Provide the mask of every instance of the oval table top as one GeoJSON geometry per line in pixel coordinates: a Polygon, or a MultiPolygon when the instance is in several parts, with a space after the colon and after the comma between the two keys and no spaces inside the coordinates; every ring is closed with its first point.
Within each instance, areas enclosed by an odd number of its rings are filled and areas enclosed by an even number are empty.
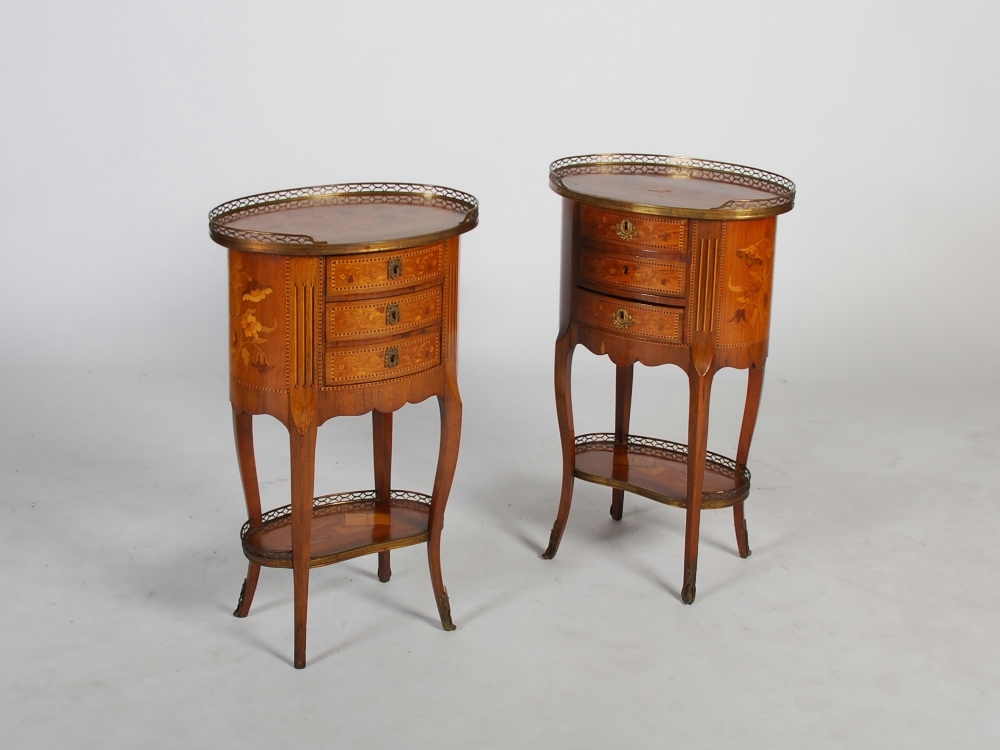
{"type": "Polygon", "coordinates": [[[595,154],[560,159],[550,165],[550,185],[555,192],[570,199],[605,208],[645,214],[702,219],[744,219],[769,217],[789,211],[794,206],[795,184],[777,174],[738,165],[684,157],[637,154],[595,154]]]}
{"type": "Polygon", "coordinates": [[[209,214],[210,236],[218,243],[231,249],[287,255],[333,255],[396,249],[424,245],[469,231],[478,224],[478,201],[472,195],[441,186],[401,183],[345,183],[279,191],[240,198],[218,206],[209,214]]]}

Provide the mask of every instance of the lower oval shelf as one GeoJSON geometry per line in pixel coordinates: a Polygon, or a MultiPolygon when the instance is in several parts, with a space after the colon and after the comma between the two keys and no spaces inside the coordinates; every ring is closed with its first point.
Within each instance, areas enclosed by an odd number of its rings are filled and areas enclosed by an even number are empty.
{"type": "MultiPolygon", "coordinates": [[[[673,506],[687,508],[687,466],[688,450],[686,445],[647,437],[628,435],[625,442],[616,444],[614,433],[592,433],[575,437],[576,454],[574,475],[578,478],[624,490],[673,506]]],[[[750,475],[746,467],[739,467],[733,460],[707,451],[701,508],[712,509],[729,507],[745,499],[749,495],[750,475]]]]}
{"type": "MultiPolygon", "coordinates": [[[[313,500],[310,567],[317,567],[380,551],[417,544],[428,540],[431,497],[421,493],[392,489],[389,500],[378,500],[374,489],[320,496],[313,500]]],[[[262,526],[253,528],[248,520],[241,529],[241,538],[245,555],[250,560],[269,567],[292,568],[291,533],[291,505],[277,508],[264,514],[262,526]]]]}

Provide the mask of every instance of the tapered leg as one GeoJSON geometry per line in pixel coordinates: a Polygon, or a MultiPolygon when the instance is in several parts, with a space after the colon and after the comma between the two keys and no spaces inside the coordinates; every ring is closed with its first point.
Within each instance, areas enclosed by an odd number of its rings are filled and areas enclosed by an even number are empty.
{"type": "Polygon", "coordinates": [[[548,547],[542,555],[543,559],[553,559],[558,550],[568,518],[572,501],[574,482],[575,454],[575,438],[572,407],[571,381],[572,358],[575,342],[571,327],[556,341],[554,375],[555,385],[556,407],[563,458],[563,474],[560,501],[556,519],[551,532],[548,547]]]}
{"type": "MultiPolygon", "coordinates": [[[[634,365],[616,367],[615,442],[623,447],[619,450],[616,446],[613,461],[616,465],[621,461],[627,466],[628,459],[627,448],[627,439],[629,428],[634,365]]],[[[615,520],[621,520],[623,513],[624,490],[613,488],[610,515],[615,520]]]]}
{"type": "MultiPolygon", "coordinates": [[[[262,513],[253,442],[252,415],[244,412],[236,413],[234,410],[233,418],[239,468],[244,491],[248,517],[251,527],[260,527],[262,513]]],[[[242,618],[248,615],[256,589],[260,571],[260,564],[250,561],[247,574],[243,584],[234,616],[242,618]]]]}
{"type": "MultiPolygon", "coordinates": [[[[738,447],[736,462],[741,467],[745,467],[754,431],[761,398],[764,374],[764,365],[749,367],[747,396],[738,447]]],[[[744,501],[734,505],[734,523],[739,553],[742,558],[748,558],[752,552],[749,547],[747,527],[744,512],[744,501]]]]}
{"type": "Polygon", "coordinates": [[[291,524],[294,600],[294,667],[301,668],[305,667],[306,643],[306,631],[311,544],[312,511],[313,503],[315,456],[317,429],[314,424],[304,434],[300,434],[294,425],[290,430],[291,477],[291,524]]]}
{"type": "Polygon", "coordinates": [[[687,497],[688,501],[685,536],[684,581],[681,597],[684,604],[691,604],[695,599],[701,504],[706,457],[711,385],[714,373],[710,370],[703,376],[692,370],[689,374],[690,393],[687,486],[687,497]]]}
{"type": "MultiPolygon", "coordinates": [[[[376,514],[376,522],[373,535],[373,542],[385,541],[382,537],[388,538],[389,530],[388,524],[378,524],[379,514],[388,514],[391,488],[392,430],[393,414],[373,411],[373,432],[375,487],[377,500],[375,508],[376,514]]],[[[390,551],[386,550],[378,553],[378,577],[381,582],[388,582],[391,576],[390,551]]]]}
{"type": "Polygon", "coordinates": [[[448,593],[443,581],[441,570],[440,545],[444,516],[455,472],[460,442],[462,418],[462,404],[456,385],[450,384],[446,387],[445,396],[438,396],[441,418],[441,431],[439,455],[432,495],[432,504],[429,525],[428,558],[432,585],[443,629],[450,632],[456,628],[452,620],[448,593]]]}
{"type": "Polygon", "coordinates": [[[248,615],[259,579],[260,569],[260,564],[250,561],[248,565],[248,572],[241,588],[237,606],[233,613],[234,617],[244,618],[248,615]]]}

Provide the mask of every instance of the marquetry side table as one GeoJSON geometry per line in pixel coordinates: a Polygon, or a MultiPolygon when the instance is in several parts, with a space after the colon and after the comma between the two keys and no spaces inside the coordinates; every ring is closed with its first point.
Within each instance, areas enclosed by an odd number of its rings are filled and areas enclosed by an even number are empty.
{"type": "Polygon", "coordinates": [[[759,407],[769,335],[776,216],[792,209],[796,188],[790,180],[758,169],[697,159],[653,155],[605,154],[560,159],[550,166],[550,187],[563,198],[560,331],[555,350],[555,392],[563,456],[563,479],[559,508],[544,559],[555,557],[569,515],[575,477],[612,487],[611,517],[621,521],[625,490],[687,511],[682,602],[694,602],[701,508],[732,507],[740,557],[750,556],[743,504],[749,494],[750,478],[746,463],[759,407]],[[675,364],[687,371],[690,389],[688,441],[686,445],[629,434],[633,366],[637,361],[649,366],[675,364]],[[607,354],[617,367],[615,432],[575,436],[571,397],[571,362],[577,343],[599,355],[607,354]],[[724,366],[749,370],[748,391],[735,461],[706,451],[709,403],[713,375],[724,366]]]}
{"type": "Polygon", "coordinates": [[[248,515],[240,536],[249,567],[234,616],[247,616],[262,566],[292,569],[294,592],[294,667],[305,667],[307,598],[310,568],[378,552],[378,580],[390,580],[390,549],[426,542],[432,584],[443,629],[453,630],[448,594],[441,577],[440,536],[459,449],[462,407],[456,372],[459,235],[477,226],[478,201],[466,193],[431,185],[366,183],[319,186],[251,196],[220,205],[210,213],[210,237],[229,249],[230,387],[237,451],[248,515]],[[375,489],[314,497],[314,462],[318,427],[331,417],[372,412],[375,489]],[[438,397],[441,419],[439,458],[431,495],[391,488],[392,416],[402,406],[432,397],[438,397]],[[263,413],[278,418],[290,432],[291,504],[262,513],[253,446],[252,418],[263,413]]]}

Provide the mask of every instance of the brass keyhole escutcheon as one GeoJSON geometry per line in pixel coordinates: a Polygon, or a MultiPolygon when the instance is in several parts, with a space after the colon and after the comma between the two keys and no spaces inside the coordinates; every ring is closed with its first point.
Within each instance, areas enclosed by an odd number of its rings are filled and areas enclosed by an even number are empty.
{"type": "Polygon", "coordinates": [[[628,241],[634,239],[638,234],[637,229],[631,220],[624,218],[615,227],[615,232],[620,239],[628,241]]]}
{"type": "Polygon", "coordinates": [[[399,363],[398,347],[391,347],[386,349],[385,358],[385,368],[395,368],[399,363]]]}
{"type": "Polygon", "coordinates": [[[400,306],[396,303],[392,303],[387,305],[385,317],[386,323],[388,325],[394,325],[399,323],[401,318],[400,306]]]}
{"type": "Polygon", "coordinates": [[[633,318],[626,309],[620,308],[612,315],[612,321],[616,327],[623,329],[627,329],[633,325],[633,318]]]}
{"type": "Polygon", "coordinates": [[[402,263],[401,258],[392,258],[388,260],[387,269],[387,276],[389,280],[398,279],[402,274],[402,263]]]}

